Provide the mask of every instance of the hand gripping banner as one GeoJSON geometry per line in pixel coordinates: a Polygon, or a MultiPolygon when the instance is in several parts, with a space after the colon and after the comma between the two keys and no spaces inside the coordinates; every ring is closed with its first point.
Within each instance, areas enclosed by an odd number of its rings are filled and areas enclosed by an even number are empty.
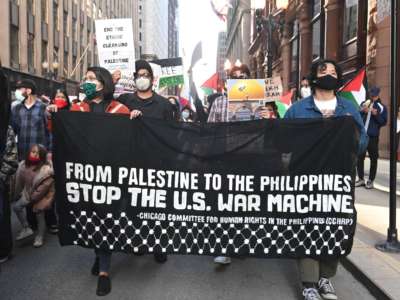
{"type": "Polygon", "coordinates": [[[356,212],[354,206],[354,183],[359,134],[352,117],[304,120],[266,120],[216,124],[170,123],[154,119],[130,120],[125,116],[72,112],[60,112],[54,115],[54,163],[56,178],[56,198],[60,224],[60,241],[62,245],[78,245],[91,248],[101,248],[132,253],[154,253],[270,257],[294,258],[309,257],[326,259],[348,255],[351,250],[356,223],[356,212]]]}

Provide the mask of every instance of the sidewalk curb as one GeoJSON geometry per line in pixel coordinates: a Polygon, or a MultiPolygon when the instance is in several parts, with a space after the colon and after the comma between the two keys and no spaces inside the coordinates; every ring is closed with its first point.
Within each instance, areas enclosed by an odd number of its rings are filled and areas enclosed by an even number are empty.
{"type": "Polygon", "coordinates": [[[364,285],[373,296],[380,300],[394,300],[396,299],[390,297],[386,292],[375,283],[363,272],[357,266],[357,265],[352,262],[348,257],[345,257],[340,259],[340,261],[344,268],[349,272],[363,285],[364,285]]]}

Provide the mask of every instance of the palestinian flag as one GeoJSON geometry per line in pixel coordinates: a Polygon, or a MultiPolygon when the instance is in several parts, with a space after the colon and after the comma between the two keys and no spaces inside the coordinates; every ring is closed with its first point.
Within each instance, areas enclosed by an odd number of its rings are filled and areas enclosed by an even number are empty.
{"type": "Polygon", "coordinates": [[[288,110],[292,103],[293,92],[292,91],[288,91],[281,96],[279,101],[275,101],[276,105],[277,105],[279,114],[281,118],[283,118],[287,110],[288,110]]]}
{"type": "Polygon", "coordinates": [[[206,95],[210,95],[215,92],[214,91],[218,90],[218,87],[219,77],[217,73],[215,73],[201,85],[202,90],[203,90],[206,95]]]}
{"type": "Polygon", "coordinates": [[[366,69],[362,68],[355,76],[355,77],[348,82],[341,88],[339,90],[338,94],[342,97],[347,99],[353,103],[356,107],[358,109],[361,103],[367,99],[368,83],[367,85],[366,69]]]}

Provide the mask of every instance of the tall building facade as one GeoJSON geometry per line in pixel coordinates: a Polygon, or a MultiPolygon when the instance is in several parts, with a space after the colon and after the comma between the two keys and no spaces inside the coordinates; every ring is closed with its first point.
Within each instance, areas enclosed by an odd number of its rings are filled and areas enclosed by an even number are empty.
{"type": "Polygon", "coordinates": [[[179,22],[178,9],[178,0],[168,0],[168,57],[171,58],[178,57],[179,55],[179,33],[178,26],[179,22]]]}
{"type": "Polygon", "coordinates": [[[251,39],[251,0],[231,0],[231,8],[229,8],[227,18],[227,31],[226,54],[228,59],[233,63],[239,59],[242,63],[249,64],[249,57],[248,48],[250,47],[251,39]]]}
{"type": "Polygon", "coordinates": [[[162,59],[168,57],[168,32],[169,0],[139,0],[139,50],[140,56],[144,59],[152,60],[153,59],[162,59]]]}
{"type": "Polygon", "coordinates": [[[98,19],[111,18],[136,18],[137,11],[135,7],[137,0],[1,0],[0,5],[0,40],[4,43],[0,50],[1,61],[3,66],[17,72],[28,73],[33,76],[58,80],[69,79],[79,81],[87,67],[98,64],[98,58],[96,46],[94,21],[98,19]]]}
{"type": "Polygon", "coordinates": [[[218,36],[217,51],[216,74],[217,73],[220,80],[224,80],[226,76],[224,68],[224,66],[226,59],[226,47],[227,33],[225,32],[219,32],[218,36]]]}
{"type": "MultiPolygon", "coordinates": [[[[299,88],[299,83],[303,77],[309,74],[311,63],[319,59],[331,59],[337,61],[343,69],[345,81],[352,78],[360,68],[366,67],[369,86],[375,85],[381,87],[381,100],[390,110],[390,88],[393,83],[390,82],[390,69],[392,65],[390,59],[390,15],[392,11],[390,7],[390,0],[289,0],[287,10],[279,11],[272,5],[272,10],[268,11],[270,1],[266,0],[264,15],[272,14],[276,24],[280,24],[272,36],[273,60],[273,74],[282,77],[284,91],[294,86],[299,88]]],[[[265,67],[264,60],[267,41],[265,32],[254,37],[249,52],[251,56],[251,68],[256,71],[260,77],[265,77],[265,67]]],[[[384,126],[380,136],[380,147],[382,156],[387,157],[389,152],[389,126],[384,126]]],[[[400,59],[395,66],[400,73],[400,59]]],[[[397,56],[400,57],[400,49],[397,49],[397,56]]],[[[400,22],[398,22],[398,32],[400,32],[400,22]]],[[[400,93],[400,84],[396,85],[400,93]]],[[[396,110],[400,104],[398,99],[396,110]]],[[[396,14],[400,15],[400,11],[396,14]]]]}

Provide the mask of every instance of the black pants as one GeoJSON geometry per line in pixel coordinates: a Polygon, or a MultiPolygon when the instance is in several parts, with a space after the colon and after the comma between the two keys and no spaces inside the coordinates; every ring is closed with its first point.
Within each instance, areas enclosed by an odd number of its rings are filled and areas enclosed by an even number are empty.
{"type": "Polygon", "coordinates": [[[3,199],[2,203],[2,207],[0,207],[1,212],[0,223],[0,258],[4,258],[11,254],[12,249],[13,245],[13,241],[11,227],[11,208],[8,190],[7,191],[7,187],[5,191],[0,190],[1,196],[3,199]]]}
{"type": "Polygon", "coordinates": [[[379,142],[379,137],[370,137],[367,149],[367,151],[360,155],[358,159],[357,170],[359,179],[364,179],[364,161],[366,156],[366,152],[368,152],[370,159],[371,162],[370,167],[369,180],[373,181],[375,179],[377,171],[377,164],[379,156],[378,148],[379,142]]]}

